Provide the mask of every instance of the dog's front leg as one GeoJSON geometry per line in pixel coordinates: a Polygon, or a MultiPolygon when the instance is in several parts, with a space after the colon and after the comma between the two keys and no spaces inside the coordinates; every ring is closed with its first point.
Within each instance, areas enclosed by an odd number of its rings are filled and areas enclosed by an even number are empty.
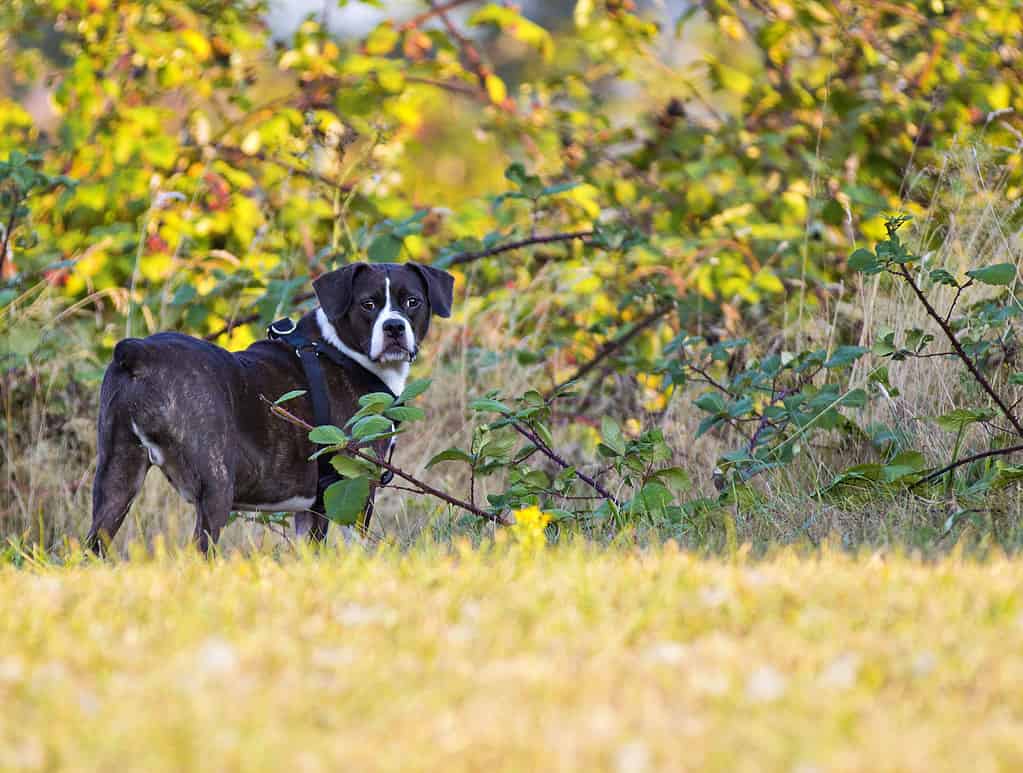
{"type": "Polygon", "coordinates": [[[310,510],[295,512],[294,518],[296,533],[299,537],[306,537],[311,541],[321,543],[325,541],[330,521],[324,516],[310,510]]]}

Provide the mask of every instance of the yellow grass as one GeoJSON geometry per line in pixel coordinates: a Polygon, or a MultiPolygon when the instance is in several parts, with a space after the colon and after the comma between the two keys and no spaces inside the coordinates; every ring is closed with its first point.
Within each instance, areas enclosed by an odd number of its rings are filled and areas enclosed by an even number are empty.
{"type": "Polygon", "coordinates": [[[0,769],[141,771],[538,770],[1018,770],[1023,764],[1023,564],[1003,559],[975,562],[950,557],[930,565],[895,556],[854,557],[826,551],[814,559],[783,552],[768,560],[706,560],[669,545],[654,549],[598,549],[579,544],[548,550],[509,546],[327,551],[320,555],[238,555],[205,563],[188,552],[113,564],[78,562],[64,567],[0,568],[0,769]]]}

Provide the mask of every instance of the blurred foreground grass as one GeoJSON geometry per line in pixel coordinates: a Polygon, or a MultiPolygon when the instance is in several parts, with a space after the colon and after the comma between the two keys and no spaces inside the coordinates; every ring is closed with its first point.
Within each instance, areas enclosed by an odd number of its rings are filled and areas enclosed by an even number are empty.
{"type": "Polygon", "coordinates": [[[207,563],[186,552],[118,563],[0,567],[0,770],[508,770],[573,769],[646,770],[1019,770],[1023,764],[1023,564],[999,557],[981,562],[949,557],[937,562],[825,552],[809,558],[789,551],[764,560],[708,560],[672,548],[601,550],[579,544],[535,552],[509,547],[418,547],[408,551],[346,549],[313,555],[227,557],[207,563]]]}

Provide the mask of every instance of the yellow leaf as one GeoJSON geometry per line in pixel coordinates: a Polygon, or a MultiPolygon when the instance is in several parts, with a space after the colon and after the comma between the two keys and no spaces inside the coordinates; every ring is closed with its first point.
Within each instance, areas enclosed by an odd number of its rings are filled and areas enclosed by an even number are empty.
{"type": "Polygon", "coordinates": [[[991,85],[987,91],[987,99],[992,110],[1003,110],[1009,108],[1011,97],[1011,91],[1009,86],[1004,80],[991,85]]]}
{"type": "Polygon", "coordinates": [[[718,20],[718,24],[721,30],[730,38],[737,41],[744,39],[745,35],[744,30],[742,25],[736,17],[729,15],[723,15],[718,20]]]}
{"type": "Polygon", "coordinates": [[[593,0],[578,0],[574,9],[573,19],[576,26],[582,28],[589,25],[593,9],[593,0]]]}
{"type": "Polygon", "coordinates": [[[376,56],[381,56],[390,53],[398,42],[399,34],[390,22],[384,22],[375,28],[366,39],[365,48],[366,53],[376,56]]]}
{"type": "Polygon", "coordinates": [[[405,77],[403,73],[397,70],[383,70],[377,73],[378,82],[383,89],[391,93],[399,93],[405,88],[405,77]]]}
{"type": "Polygon", "coordinates": [[[206,61],[210,56],[212,51],[210,43],[202,34],[195,30],[187,29],[180,33],[183,41],[200,61],[206,61]]]}
{"type": "Polygon", "coordinates": [[[247,155],[253,155],[257,153],[261,146],[261,138],[258,131],[253,130],[249,132],[243,140],[240,146],[241,150],[247,155]]]}
{"type": "Polygon", "coordinates": [[[507,89],[505,84],[501,78],[494,74],[486,75],[485,84],[488,95],[491,101],[495,104],[502,104],[507,97],[507,89]]]}

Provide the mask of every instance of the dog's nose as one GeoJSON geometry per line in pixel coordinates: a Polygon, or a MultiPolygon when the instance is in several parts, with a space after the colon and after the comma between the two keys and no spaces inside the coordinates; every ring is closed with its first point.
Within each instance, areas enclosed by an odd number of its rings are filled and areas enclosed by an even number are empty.
{"type": "Polygon", "coordinates": [[[396,319],[391,319],[383,322],[383,331],[388,335],[394,338],[400,338],[404,336],[405,328],[405,324],[402,320],[396,319]]]}

